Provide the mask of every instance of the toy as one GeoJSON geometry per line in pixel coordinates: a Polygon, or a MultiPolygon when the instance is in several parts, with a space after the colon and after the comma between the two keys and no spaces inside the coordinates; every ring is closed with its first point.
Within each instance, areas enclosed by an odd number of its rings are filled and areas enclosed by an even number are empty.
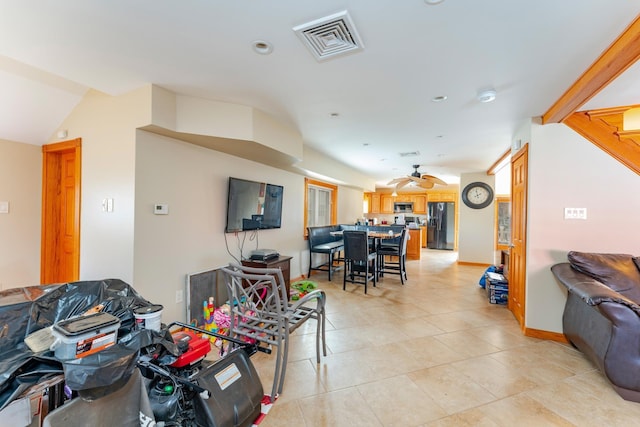
{"type": "MultiPolygon", "coordinates": [[[[203,329],[213,332],[219,332],[219,328],[215,319],[214,312],[215,314],[214,301],[213,297],[209,297],[208,301],[203,301],[203,314],[204,322],[203,329]]],[[[211,343],[215,343],[217,339],[213,335],[210,338],[211,343]]]]}
{"type": "Polygon", "coordinates": [[[318,284],[310,280],[301,280],[295,282],[291,284],[291,299],[296,301],[308,294],[310,292],[318,288],[318,284]]]}

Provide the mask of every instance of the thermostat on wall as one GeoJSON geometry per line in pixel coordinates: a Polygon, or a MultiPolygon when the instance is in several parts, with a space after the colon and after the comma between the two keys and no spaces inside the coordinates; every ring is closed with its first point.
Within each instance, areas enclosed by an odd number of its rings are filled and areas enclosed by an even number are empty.
{"type": "Polygon", "coordinates": [[[155,204],[154,207],[154,214],[159,215],[167,215],[169,209],[168,204],[155,204]]]}

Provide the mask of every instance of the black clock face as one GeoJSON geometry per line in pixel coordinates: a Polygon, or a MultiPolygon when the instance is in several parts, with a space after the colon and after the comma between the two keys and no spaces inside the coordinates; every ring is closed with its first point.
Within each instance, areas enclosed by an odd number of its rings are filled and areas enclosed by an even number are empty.
{"type": "Polygon", "coordinates": [[[474,182],[467,185],[462,192],[462,200],[469,208],[478,209],[485,208],[491,204],[493,200],[493,190],[488,184],[481,182],[474,182]]]}

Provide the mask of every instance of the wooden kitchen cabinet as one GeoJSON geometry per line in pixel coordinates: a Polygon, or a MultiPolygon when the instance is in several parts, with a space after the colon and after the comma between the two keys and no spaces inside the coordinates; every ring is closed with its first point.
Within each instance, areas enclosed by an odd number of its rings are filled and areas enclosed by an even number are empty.
{"type": "Polygon", "coordinates": [[[380,197],[380,213],[386,214],[390,214],[394,213],[394,197],[389,194],[381,194],[380,197]]]}
{"type": "Polygon", "coordinates": [[[427,195],[428,201],[433,202],[455,202],[457,199],[457,193],[455,192],[428,192],[427,195]]]}
{"type": "Polygon", "coordinates": [[[427,212],[427,196],[425,195],[414,195],[413,197],[412,195],[414,205],[413,206],[413,213],[418,214],[426,214],[427,212]]]}
{"type": "Polygon", "coordinates": [[[407,254],[406,256],[408,260],[419,260],[421,257],[421,246],[422,248],[421,237],[422,233],[420,229],[408,229],[410,238],[407,243],[407,254]]]}
{"type": "Polygon", "coordinates": [[[364,202],[366,202],[367,210],[363,213],[380,213],[380,193],[372,193],[364,193],[364,202]]]}
{"type": "Polygon", "coordinates": [[[380,213],[380,209],[381,197],[380,193],[371,193],[370,205],[369,212],[372,213],[380,213]]]}

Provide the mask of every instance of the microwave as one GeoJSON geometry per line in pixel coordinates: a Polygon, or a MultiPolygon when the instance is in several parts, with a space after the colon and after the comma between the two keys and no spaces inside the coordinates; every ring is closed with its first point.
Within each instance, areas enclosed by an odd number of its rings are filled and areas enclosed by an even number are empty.
{"type": "Polygon", "coordinates": [[[394,213],[412,213],[413,211],[413,203],[411,202],[394,202],[394,213]]]}

